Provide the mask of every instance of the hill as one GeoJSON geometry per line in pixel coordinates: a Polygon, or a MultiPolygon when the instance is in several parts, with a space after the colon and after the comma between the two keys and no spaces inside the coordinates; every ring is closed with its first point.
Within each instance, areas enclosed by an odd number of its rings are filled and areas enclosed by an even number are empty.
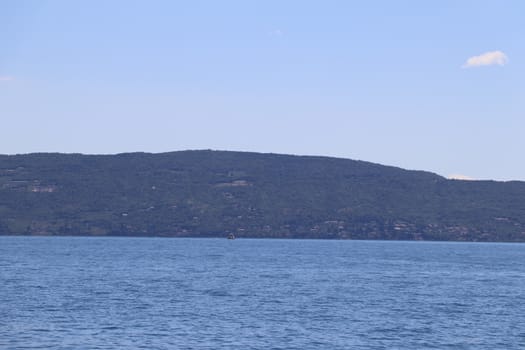
{"type": "Polygon", "coordinates": [[[484,241],[525,241],[525,182],[468,181],[450,180],[429,172],[412,171],[360,161],[336,158],[218,151],[181,151],[159,154],[133,153],[110,155],[52,154],[0,155],[0,234],[27,235],[115,235],[138,236],[225,236],[231,232],[240,237],[436,240],[484,241]]]}

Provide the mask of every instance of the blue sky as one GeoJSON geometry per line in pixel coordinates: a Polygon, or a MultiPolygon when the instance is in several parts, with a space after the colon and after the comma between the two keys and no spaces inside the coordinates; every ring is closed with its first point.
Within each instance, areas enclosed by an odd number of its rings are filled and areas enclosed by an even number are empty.
{"type": "Polygon", "coordinates": [[[522,154],[525,149],[525,32],[524,1],[401,1],[44,1],[7,0],[0,2],[0,153],[57,152],[110,153],[139,151],[156,152],[190,149],[214,149],[336,156],[436,172],[444,176],[461,175],[477,179],[525,180],[525,163],[522,154]]]}

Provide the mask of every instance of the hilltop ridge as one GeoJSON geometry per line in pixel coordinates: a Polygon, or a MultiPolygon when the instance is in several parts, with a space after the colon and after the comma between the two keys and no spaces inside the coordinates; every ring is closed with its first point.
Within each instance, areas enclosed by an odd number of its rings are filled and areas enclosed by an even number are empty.
{"type": "Polygon", "coordinates": [[[140,236],[225,236],[230,232],[239,237],[436,240],[481,241],[525,241],[525,183],[517,181],[508,182],[451,180],[430,172],[409,170],[362,161],[318,156],[301,156],[261,153],[200,150],[163,153],[125,153],[113,155],[92,155],[49,153],[37,153],[21,155],[0,155],[0,234],[31,235],[117,235],[140,236]]]}

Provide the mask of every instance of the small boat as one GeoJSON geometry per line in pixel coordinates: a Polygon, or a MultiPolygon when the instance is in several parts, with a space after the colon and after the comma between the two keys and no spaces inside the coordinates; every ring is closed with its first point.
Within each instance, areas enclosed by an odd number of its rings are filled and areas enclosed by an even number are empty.
{"type": "Polygon", "coordinates": [[[235,240],[235,235],[233,233],[229,233],[231,234],[228,234],[227,239],[233,240],[234,238],[235,240]]]}

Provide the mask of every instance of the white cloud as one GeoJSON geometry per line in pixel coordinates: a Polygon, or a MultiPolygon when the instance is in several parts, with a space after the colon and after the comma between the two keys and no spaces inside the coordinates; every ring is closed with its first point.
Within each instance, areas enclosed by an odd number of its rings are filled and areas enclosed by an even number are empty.
{"type": "Polygon", "coordinates": [[[271,31],[268,33],[272,36],[283,36],[284,33],[280,29],[276,29],[271,31]]]}
{"type": "Polygon", "coordinates": [[[468,68],[493,65],[498,65],[502,66],[508,63],[508,58],[506,54],[501,51],[490,51],[477,56],[469,57],[466,62],[461,68],[468,68]]]}
{"type": "Polygon", "coordinates": [[[459,174],[454,174],[450,175],[446,178],[453,180],[464,180],[471,181],[476,180],[473,178],[465,175],[459,174]]]}
{"type": "Polygon", "coordinates": [[[0,81],[10,81],[14,80],[14,78],[9,76],[0,76],[0,81]]]}

